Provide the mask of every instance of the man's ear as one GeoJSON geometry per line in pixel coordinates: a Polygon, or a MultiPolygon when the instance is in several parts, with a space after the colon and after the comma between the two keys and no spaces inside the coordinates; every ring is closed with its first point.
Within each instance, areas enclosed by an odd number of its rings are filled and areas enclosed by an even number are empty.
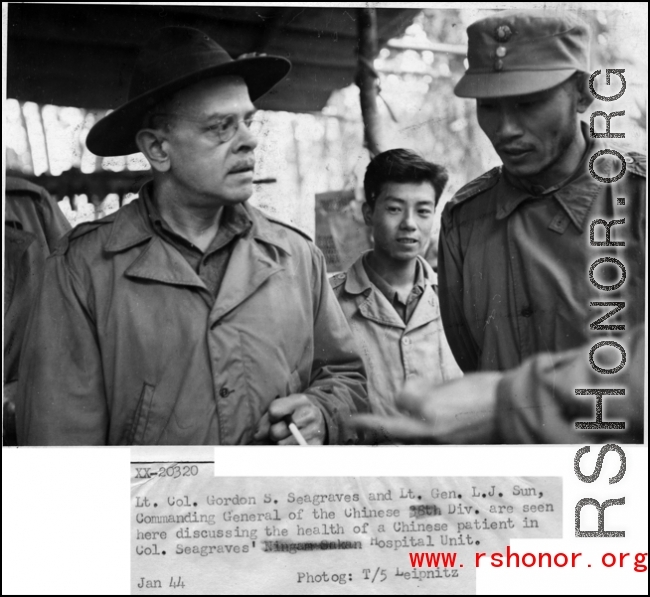
{"type": "Polygon", "coordinates": [[[170,162],[168,153],[166,147],[166,140],[162,131],[154,129],[141,129],[136,135],[136,144],[149,162],[152,168],[159,172],[167,172],[170,167],[170,162]]]}
{"type": "Polygon", "coordinates": [[[372,218],[373,214],[373,208],[367,203],[369,202],[364,202],[361,207],[364,220],[364,223],[368,226],[372,226],[373,224],[372,218]]]}

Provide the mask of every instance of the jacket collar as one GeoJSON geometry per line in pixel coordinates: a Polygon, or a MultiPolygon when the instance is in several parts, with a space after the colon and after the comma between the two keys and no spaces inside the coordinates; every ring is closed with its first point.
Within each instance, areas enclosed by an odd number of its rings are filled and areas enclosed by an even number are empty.
{"type": "Polygon", "coordinates": [[[433,287],[437,282],[436,276],[431,267],[424,259],[418,257],[426,283],[424,293],[420,296],[418,305],[406,325],[383,294],[373,286],[364,268],[362,254],[348,270],[344,287],[346,292],[353,295],[357,295],[357,305],[360,313],[365,318],[379,323],[409,330],[422,326],[439,317],[439,310],[433,287]]]}
{"type": "MultiPolygon", "coordinates": [[[[110,252],[121,252],[146,241],[157,235],[152,226],[146,207],[145,201],[138,199],[117,211],[111,233],[104,248],[110,252]]],[[[281,226],[272,224],[261,212],[247,203],[242,204],[249,216],[253,225],[247,234],[260,241],[277,247],[289,255],[291,254],[287,231],[281,226]]],[[[146,183],[140,190],[140,195],[151,192],[150,183],[146,183]]]]}
{"type": "Polygon", "coordinates": [[[109,237],[105,245],[105,249],[109,252],[121,252],[146,241],[152,238],[155,234],[148,217],[144,201],[137,199],[127,205],[119,209],[116,214],[109,237]]]}
{"type": "MultiPolygon", "coordinates": [[[[157,235],[152,226],[144,201],[138,199],[118,210],[113,223],[111,232],[105,246],[106,250],[113,253],[122,252],[148,241],[146,246],[124,273],[129,276],[174,285],[206,288],[205,284],[177,249],[157,235]]],[[[281,258],[277,251],[262,248],[262,244],[273,245],[289,256],[290,250],[288,234],[282,226],[272,224],[256,209],[244,204],[254,225],[237,241],[224,278],[219,296],[231,285],[227,301],[223,302],[219,311],[223,313],[231,309],[248,296],[270,275],[282,269],[281,258]]]]}
{"type": "MultiPolygon", "coordinates": [[[[363,257],[371,251],[365,251],[355,262],[349,269],[346,276],[345,291],[351,294],[360,294],[373,289],[373,286],[369,278],[363,265],[363,257]]],[[[437,276],[427,261],[420,257],[418,259],[424,280],[426,286],[437,284],[437,276]]]]}
{"type": "Polygon", "coordinates": [[[10,201],[5,201],[5,223],[11,223],[15,228],[24,229],[21,222],[13,207],[13,203],[10,201]]]}
{"type": "MultiPolygon", "coordinates": [[[[363,256],[362,254],[348,270],[345,283],[345,291],[351,294],[358,294],[365,293],[372,290],[372,285],[363,266],[363,256]]],[[[367,250],[364,254],[368,252],[367,250]]]]}
{"type": "Polygon", "coordinates": [[[528,199],[541,199],[555,197],[574,225],[581,233],[584,229],[586,219],[594,201],[601,189],[601,184],[593,178],[589,172],[588,163],[591,156],[600,149],[601,143],[589,137],[588,130],[586,123],[581,123],[581,129],[587,140],[587,146],[582,159],[576,170],[566,182],[543,190],[536,195],[526,189],[504,171],[494,190],[497,198],[497,205],[496,218],[500,220],[509,217],[522,202],[528,199]]]}
{"type": "Polygon", "coordinates": [[[283,226],[272,222],[259,210],[247,203],[242,204],[248,213],[253,223],[250,233],[252,237],[266,244],[272,245],[282,250],[286,255],[291,255],[289,236],[287,229],[283,226]]]}

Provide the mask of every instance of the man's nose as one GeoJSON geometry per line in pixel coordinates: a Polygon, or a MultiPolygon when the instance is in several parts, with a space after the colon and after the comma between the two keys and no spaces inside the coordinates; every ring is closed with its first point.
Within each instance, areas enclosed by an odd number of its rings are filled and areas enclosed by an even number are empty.
{"type": "Polygon", "coordinates": [[[496,131],[498,139],[501,141],[518,137],[522,135],[522,130],[516,114],[509,110],[500,110],[498,117],[498,123],[496,131]]]}
{"type": "Polygon", "coordinates": [[[405,230],[416,230],[415,217],[415,213],[410,210],[406,210],[403,218],[400,224],[400,227],[405,230]]]}
{"type": "Polygon", "coordinates": [[[253,135],[251,131],[247,126],[244,121],[240,121],[235,137],[235,144],[234,151],[247,150],[254,150],[258,144],[257,136],[253,135]]]}

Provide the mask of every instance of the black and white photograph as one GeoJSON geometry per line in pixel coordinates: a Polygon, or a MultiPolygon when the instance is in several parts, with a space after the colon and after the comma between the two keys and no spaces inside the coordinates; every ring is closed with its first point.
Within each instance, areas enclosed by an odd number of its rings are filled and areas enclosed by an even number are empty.
{"type": "MultiPolygon", "coordinates": [[[[158,550],[133,538],[180,532],[180,526],[136,526],[128,518],[148,494],[167,499],[166,471],[201,466],[202,487],[212,486],[206,465],[236,488],[236,475],[247,477],[262,506],[263,474],[286,477],[283,487],[298,493],[302,474],[350,478],[375,474],[387,480],[359,484],[362,503],[374,513],[373,495],[385,495],[399,517],[428,518],[444,511],[440,496],[429,505],[407,490],[407,473],[394,463],[418,453],[433,461],[446,454],[440,469],[409,468],[425,487],[476,487],[482,474],[509,486],[534,487],[536,477],[552,488],[551,525],[520,536],[559,538],[582,534],[635,524],[616,484],[627,474],[625,488],[646,487],[637,497],[647,511],[646,300],[647,4],[637,3],[313,3],[79,4],[3,2],[4,170],[3,462],[20,470],[26,461],[44,470],[50,457],[69,470],[77,457],[113,459],[129,516],[120,515],[133,576],[123,590],[139,594],[220,594],[209,587],[160,586],[134,571],[166,570],[158,550]],[[164,471],[143,489],[138,470],[164,471]],[[545,455],[558,454],[557,473],[547,469],[545,455]],[[593,493],[608,482],[614,494],[593,493]]],[[[371,551],[379,539],[400,542],[389,557],[407,567],[407,540],[375,530],[350,560],[377,571],[371,551]]],[[[360,582],[364,573],[349,572],[335,592],[409,593],[410,584],[397,579],[383,586],[360,582]]],[[[413,592],[482,593],[478,563],[466,582],[433,587],[413,572],[413,592]]],[[[512,517],[528,530],[526,492],[491,498],[490,508],[519,507],[512,517]]],[[[331,592],[332,583],[296,583],[295,574],[316,575],[288,564],[292,575],[286,594],[331,592]]],[[[21,504],[20,482],[3,471],[3,505],[21,504]]],[[[220,560],[219,549],[185,553],[200,567],[220,560]]],[[[453,511],[479,517],[483,510],[459,496],[453,511]]],[[[340,505],[313,511],[314,520],[342,517],[340,505]]],[[[607,565],[597,574],[625,574],[624,560],[607,565]]],[[[347,480],[327,491],[350,495],[358,482],[347,480]]],[[[258,581],[241,585],[242,595],[264,589],[258,581]]],[[[272,555],[292,561],[324,554],[272,555]]],[[[317,496],[317,483],[304,479],[306,493],[317,496]]],[[[640,540],[626,538],[632,560],[640,540]]],[[[246,517],[245,503],[227,515],[246,517]]]]}
{"type": "Polygon", "coordinates": [[[645,80],[638,80],[640,58],[615,45],[623,32],[623,11],[509,11],[248,7],[9,4],[7,26],[4,445],[177,445],[425,443],[574,443],[612,439],[642,443],[645,298],[645,80]],[[617,374],[626,399],[574,393],[577,385],[611,384],[617,374]],[[602,426],[576,430],[575,421],[596,421],[596,404],[626,427],[602,426]],[[605,61],[627,69],[591,70],[605,61]]]}

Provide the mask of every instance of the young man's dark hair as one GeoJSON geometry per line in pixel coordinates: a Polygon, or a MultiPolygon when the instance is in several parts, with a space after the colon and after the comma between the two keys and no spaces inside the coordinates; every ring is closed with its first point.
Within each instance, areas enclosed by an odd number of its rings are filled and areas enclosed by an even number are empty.
{"type": "Polygon", "coordinates": [[[386,151],[376,156],[369,164],[364,179],[364,189],[366,201],[373,209],[377,197],[381,191],[384,184],[388,182],[405,183],[411,183],[430,182],[435,192],[435,198],[436,206],[448,180],[448,173],[444,167],[427,161],[420,155],[412,151],[400,148],[386,151]]]}

